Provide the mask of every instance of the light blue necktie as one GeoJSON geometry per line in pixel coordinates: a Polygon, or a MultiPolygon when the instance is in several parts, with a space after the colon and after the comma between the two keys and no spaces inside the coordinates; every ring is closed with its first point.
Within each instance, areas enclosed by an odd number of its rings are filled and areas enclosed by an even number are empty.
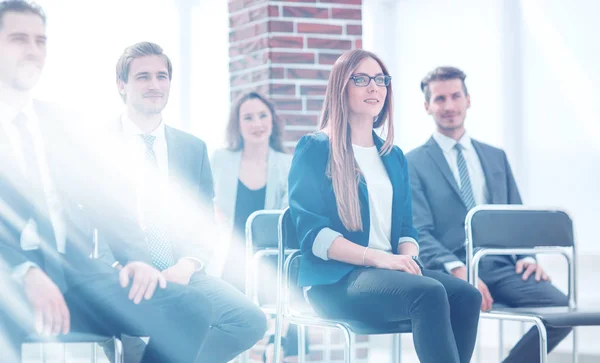
{"type": "MultiPolygon", "coordinates": [[[[167,230],[164,226],[165,222],[161,217],[157,211],[156,198],[151,188],[147,188],[145,198],[145,210],[147,221],[146,238],[151,254],[153,264],[161,271],[174,265],[175,261],[173,247],[170,242],[167,230]]],[[[145,170],[149,169],[155,171],[158,169],[156,155],[153,148],[154,142],[156,137],[152,135],[140,135],[146,146],[145,158],[146,166],[145,170]]],[[[147,186],[153,184],[148,180],[157,173],[145,173],[146,183],[147,186]]]]}

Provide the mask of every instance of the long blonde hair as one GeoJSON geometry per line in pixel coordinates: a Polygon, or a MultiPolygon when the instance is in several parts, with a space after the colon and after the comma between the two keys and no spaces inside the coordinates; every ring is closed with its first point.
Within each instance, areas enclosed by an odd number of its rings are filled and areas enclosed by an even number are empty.
{"type": "MultiPolygon", "coordinates": [[[[350,114],[347,99],[347,86],[353,73],[362,61],[367,58],[371,58],[378,62],[385,75],[389,74],[381,59],[374,54],[364,50],[350,50],[341,55],[334,64],[329,78],[319,126],[320,131],[327,128],[330,146],[330,153],[327,170],[327,175],[331,178],[339,216],[346,229],[350,231],[361,231],[363,227],[360,211],[360,203],[358,195],[358,186],[360,178],[360,171],[355,161],[352,145],[349,118],[350,114]]],[[[374,120],[373,127],[378,128],[385,124],[387,131],[386,141],[380,151],[381,155],[391,152],[393,143],[392,89],[391,83],[387,88],[387,96],[382,110],[374,120]]]]}

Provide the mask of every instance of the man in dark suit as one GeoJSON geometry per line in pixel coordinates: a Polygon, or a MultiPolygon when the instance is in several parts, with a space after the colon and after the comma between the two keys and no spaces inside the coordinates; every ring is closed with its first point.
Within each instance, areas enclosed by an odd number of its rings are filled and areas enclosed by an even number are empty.
{"type": "MultiPolygon", "coordinates": [[[[470,138],[464,126],[467,110],[470,106],[470,98],[464,81],[466,76],[461,70],[451,67],[439,67],[428,74],[421,82],[421,88],[425,96],[425,109],[433,118],[436,124],[436,131],[424,145],[408,153],[411,187],[413,195],[413,213],[414,225],[419,230],[420,256],[427,267],[445,271],[466,281],[464,223],[468,210],[478,204],[522,204],[521,198],[507,158],[504,151],[470,138]]],[[[568,306],[568,298],[550,283],[549,278],[533,256],[491,256],[483,259],[480,265],[478,287],[483,297],[482,310],[489,310],[494,302],[516,307],[525,306],[568,306]]],[[[504,362],[539,362],[538,331],[533,327],[512,350],[504,362]]],[[[552,349],[570,333],[569,328],[555,328],[547,326],[548,334],[548,350],[552,349]]]]}
{"type": "MultiPolygon", "coordinates": [[[[266,329],[266,318],[262,311],[234,287],[215,277],[207,275],[203,270],[209,261],[213,245],[216,239],[212,203],[213,195],[213,184],[206,146],[203,141],[189,134],[165,125],[162,112],[168,101],[172,72],[171,62],[156,43],[142,42],[126,48],[119,60],[116,68],[118,89],[125,104],[125,110],[117,122],[115,139],[121,142],[120,152],[130,174],[132,188],[123,195],[132,210],[145,237],[145,255],[151,257],[151,263],[160,270],[166,281],[188,286],[204,293],[210,298],[213,306],[211,329],[200,353],[201,362],[227,362],[251,347],[264,336],[266,329]]],[[[139,362],[144,346],[140,338],[123,337],[127,363],[139,362]]],[[[113,258],[102,242],[102,259],[119,269],[122,257],[115,253],[113,258]]],[[[108,346],[107,353],[113,351],[108,346]]]]}
{"type": "MultiPolygon", "coordinates": [[[[39,79],[46,57],[45,15],[41,8],[21,0],[8,0],[0,3],[0,278],[3,291],[0,301],[0,362],[21,362],[21,343],[32,333],[48,335],[66,334],[71,331],[95,333],[110,336],[125,334],[148,336],[151,341],[141,362],[169,362],[192,363],[197,359],[200,348],[197,342],[204,340],[208,334],[212,312],[211,300],[200,291],[177,284],[168,284],[164,276],[151,265],[130,258],[119,273],[101,262],[89,258],[93,250],[92,235],[93,226],[106,231],[122,215],[107,199],[110,195],[95,179],[94,169],[100,166],[87,157],[84,140],[72,137],[62,115],[46,105],[32,101],[30,92],[39,79]]],[[[110,239],[109,244],[122,255],[135,256],[134,247],[121,248],[127,244],[125,239],[110,239]]],[[[113,236],[125,236],[126,228],[113,236]]]]}

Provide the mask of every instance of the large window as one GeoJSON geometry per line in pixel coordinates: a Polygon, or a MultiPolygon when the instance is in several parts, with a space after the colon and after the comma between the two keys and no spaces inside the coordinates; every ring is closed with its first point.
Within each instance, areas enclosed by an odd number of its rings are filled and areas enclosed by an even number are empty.
{"type": "Polygon", "coordinates": [[[161,45],[173,62],[174,70],[169,103],[163,114],[166,123],[193,133],[203,139],[213,148],[221,144],[229,106],[228,47],[228,16],[227,3],[223,1],[129,0],[81,1],[75,0],[38,0],[48,14],[48,59],[41,83],[36,90],[36,97],[61,105],[83,115],[82,122],[93,124],[102,124],[116,120],[123,107],[115,85],[115,63],[125,47],[140,41],[151,41],[161,45]]]}

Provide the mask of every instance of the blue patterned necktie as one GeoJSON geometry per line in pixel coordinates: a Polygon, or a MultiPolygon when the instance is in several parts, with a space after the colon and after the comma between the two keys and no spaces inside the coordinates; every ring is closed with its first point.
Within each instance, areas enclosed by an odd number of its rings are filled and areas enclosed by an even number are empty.
{"type": "Polygon", "coordinates": [[[462,151],[464,147],[458,143],[454,147],[457,152],[457,166],[458,168],[461,186],[460,188],[462,196],[463,201],[468,211],[476,205],[474,197],[471,183],[468,170],[464,156],[462,151]]]}
{"type": "Polygon", "coordinates": [[[146,224],[146,238],[151,254],[153,264],[161,271],[175,265],[175,260],[172,245],[168,237],[167,228],[165,228],[165,221],[161,217],[159,212],[160,210],[159,201],[155,192],[151,187],[153,178],[157,175],[158,169],[156,155],[153,147],[156,137],[152,135],[140,135],[146,146],[144,172],[145,184],[145,188],[143,197],[144,201],[144,209],[146,224]]]}

